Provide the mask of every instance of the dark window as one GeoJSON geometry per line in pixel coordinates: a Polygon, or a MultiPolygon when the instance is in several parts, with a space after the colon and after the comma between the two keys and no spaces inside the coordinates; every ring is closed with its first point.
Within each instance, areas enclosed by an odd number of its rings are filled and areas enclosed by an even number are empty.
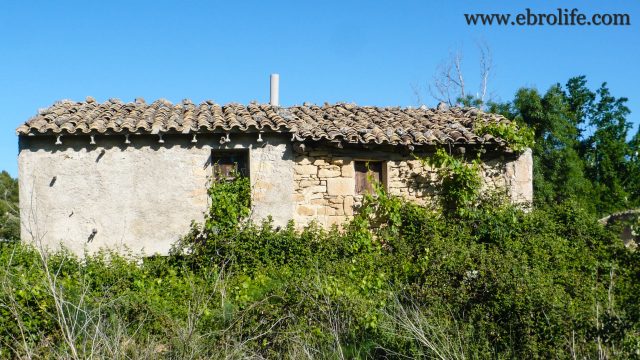
{"type": "Polygon", "coordinates": [[[355,171],[355,180],[356,194],[369,194],[373,193],[374,188],[373,184],[376,183],[382,184],[382,171],[383,163],[380,161],[354,161],[355,171]]]}
{"type": "Polygon", "coordinates": [[[211,161],[213,169],[213,175],[216,180],[230,180],[234,179],[235,175],[238,174],[245,177],[249,177],[249,171],[248,150],[214,150],[212,153],[211,161]]]}

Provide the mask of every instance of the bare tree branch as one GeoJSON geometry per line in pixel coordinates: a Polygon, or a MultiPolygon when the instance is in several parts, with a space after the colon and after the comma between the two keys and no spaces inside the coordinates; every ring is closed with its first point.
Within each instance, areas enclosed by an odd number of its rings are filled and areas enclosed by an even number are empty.
{"type": "MultiPolygon", "coordinates": [[[[469,95],[468,90],[463,71],[463,57],[460,51],[450,52],[449,57],[437,67],[431,82],[428,86],[429,93],[433,98],[439,102],[444,103],[450,106],[454,106],[465,100],[474,103],[485,104],[488,96],[488,83],[493,70],[493,64],[492,53],[488,45],[484,42],[478,42],[477,45],[480,55],[479,61],[480,69],[480,82],[479,91],[475,97],[469,95]]],[[[417,92],[420,90],[415,86],[411,86],[415,95],[420,101],[421,97],[417,92]]]]}
{"type": "Polygon", "coordinates": [[[422,100],[421,91],[420,85],[416,82],[416,83],[411,84],[412,91],[415,98],[416,104],[416,105],[420,106],[419,105],[423,104],[422,100]]]}
{"type": "MultiPolygon", "coordinates": [[[[456,52],[453,56],[453,61],[455,65],[455,69],[457,78],[458,80],[457,82],[453,81],[453,82],[459,88],[459,92],[460,98],[465,98],[466,95],[465,90],[465,85],[462,70],[462,56],[460,52],[456,52]]],[[[451,76],[451,74],[448,75],[451,76]]]]}
{"type": "Polygon", "coordinates": [[[451,106],[456,104],[458,98],[464,98],[466,94],[465,89],[465,83],[462,71],[462,56],[460,52],[456,51],[457,52],[451,52],[448,59],[439,65],[433,78],[432,82],[429,86],[429,91],[432,97],[451,106]]]}
{"type": "Polygon", "coordinates": [[[481,77],[480,92],[479,98],[483,104],[485,100],[487,93],[487,86],[490,74],[492,73],[493,62],[491,50],[484,40],[483,42],[478,42],[477,45],[480,52],[480,75],[481,77]]]}

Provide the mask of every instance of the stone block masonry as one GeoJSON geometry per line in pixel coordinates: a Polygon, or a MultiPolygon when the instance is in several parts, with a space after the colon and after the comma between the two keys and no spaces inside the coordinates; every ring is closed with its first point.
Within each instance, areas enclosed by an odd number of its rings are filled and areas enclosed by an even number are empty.
{"type": "Polygon", "coordinates": [[[351,159],[332,157],[329,152],[313,152],[305,156],[295,156],[294,161],[294,192],[293,197],[295,204],[294,219],[298,226],[304,226],[315,220],[322,226],[326,227],[346,221],[353,215],[353,205],[356,197],[355,190],[353,163],[351,159]]]}
{"type": "MultiPolygon", "coordinates": [[[[295,204],[294,219],[299,227],[315,221],[325,227],[346,222],[352,217],[361,203],[363,196],[356,193],[354,161],[383,161],[383,183],[388,194],[399,196],[422,205],[433,203],[436,197],[435,183],[438,179],[437,170],[408,155],[404,156],[391,152],[371,153],[356,151],[350,154],[347,150],[336,151],[331,149],[307,151],[294,157],[294,187],[293,200],[295,204]]],[[[518,156],[510,155],[511,157],[499,156],[485,160],[481,165],[483,183],[481,191],[503,191],[515,203],[532,202],[532,161],[530,149],[518,156]]]]}

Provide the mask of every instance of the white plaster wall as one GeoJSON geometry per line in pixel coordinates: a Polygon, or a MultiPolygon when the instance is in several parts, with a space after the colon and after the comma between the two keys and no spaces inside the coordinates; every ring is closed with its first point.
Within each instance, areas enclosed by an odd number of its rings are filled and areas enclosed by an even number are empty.
{"type": "Polygon", "coordinates": [[[174,242],[187,233],[192,220],[201,221],[208,206],[207,188],[211,173],[210,158],[212,148],[250,148],[251,179],[253,187],[253,219],[257,221],[268,215],[272,215],[277,225],[284,225],[292,216],[293,165],[290,146],[284,137],[276,135],[263,136],[264,142],[256,142],[257,135],[246,135],[235,137],[232,133],[230,143],[225,146],[219,145],[219,137],[201,137],[197,145],[191,144],[188,136],[165,136],[165,144],[159,144],[157,138],[149,136],[131,136],[132,145],[124,145],[124,136],[96,136],[97,145],[90,145],[87,137],[63,137],[63,145],[54,145],[54,137],[22,138],[19,159],[20,200],[23,241],[39,240],[45,246],[53,248],[63,245],[75,253],[94,252],[101,248],[129,249],[135,253],[152,254],[166,254],[174,242]]]}

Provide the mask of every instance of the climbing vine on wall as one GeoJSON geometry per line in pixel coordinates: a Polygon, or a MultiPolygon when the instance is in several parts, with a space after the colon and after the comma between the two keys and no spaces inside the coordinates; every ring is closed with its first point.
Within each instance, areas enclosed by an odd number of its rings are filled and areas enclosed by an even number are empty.
{"type": "Polygon", "coordinates": [[[177,254],[191,253],[197,258],[204,259],[205,263],[217,253],[221,245],[220,241],[236,233],[242,222],[250,215],[251,207],[251,191],[249,178],[242,176],[238,173],[233,173],[228,179],[214,180],[208,190],[208,194],[211,202],[203,224],[201,225],[193,223],[189,233],[175,244],[171,252],[177,254]]]}
{"type": "Polygon", "coordinates": [[[480,159],[477,158],[470,162],[465,161],[462,157],[457,157],[449,153],[443,149],[439,149],[431,156],[420,160],[437,170],[439,178],[438,183],[440,201],[444,210],[452,214],[460,216],[466,215],[470,208],[477,200],[482,183],[480,172],[480,159]]]}
{"type": "Polygon", "coordinates": [[[513,150],[517,152],[521,152],[528,148],[531,148],[534,144],[534,131],[526,125],[519,125],[515,122],[503,123],[487,123],[477,122],[474,126],[474,131],[478,134],[489,134],[502,139],[506,141],[508,146],[513,150]]]}

